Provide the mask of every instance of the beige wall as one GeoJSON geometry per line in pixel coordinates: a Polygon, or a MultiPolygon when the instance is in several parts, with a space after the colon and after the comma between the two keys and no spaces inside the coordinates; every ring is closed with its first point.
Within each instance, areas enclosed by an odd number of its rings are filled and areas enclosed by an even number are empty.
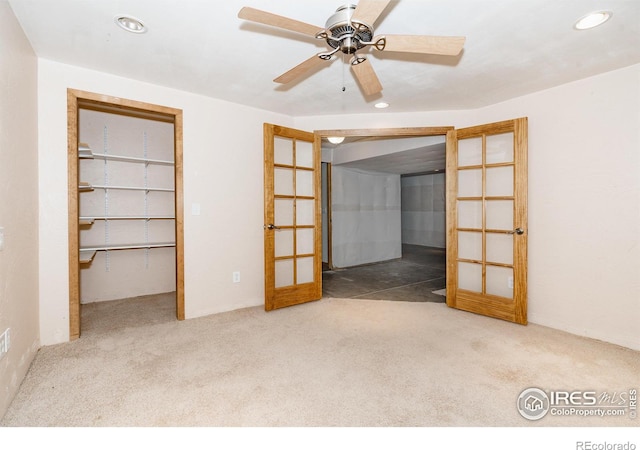
{"type": "Polygon", "coordinates": [[[183,109],[184,131],[184,166],[185,306],[187,319],[264,303],[263,264],[263,122],[272,122],[287,126],[293,121],[289,117],[205,97],[45,60],[38,59],[39,117],[39,156],[42,169],[40,175],[40,221],[48,225],[40,229],[40,287],[41,339],[44,346],[69,340],[68,321],[67,202],[66,117],[66,88],[72,88],[183,109]],[[234,271],[241,271],[241,282],[234,284],[231,277],[234,271]],[[191,215],[193,203],[200,204],[201,215],[191,215]]]}
{"type": "Polygon", "coordinates": [[[460,127],[526,116],[529,120],[529,317],[532,322],[636,349],[640,349],[640,238],[640,64],[476,110],[405,114],[379,113],[363,115],[300,117],[295,120],[296,127],[309,130],[326,129],[454,125],[460,127]]]}
{"type": "Polygon", "coordinates": [[[37,122],[37,59],[6,1],[0,3],[0,200],[0,227],[4,228],[4,248],[0,253],[0,334],[10,327],[10,350],[0,361],[0,417],[3,415],[15,394],[31,363],[39,346],[38,315],[38,197],[37,122]]]}

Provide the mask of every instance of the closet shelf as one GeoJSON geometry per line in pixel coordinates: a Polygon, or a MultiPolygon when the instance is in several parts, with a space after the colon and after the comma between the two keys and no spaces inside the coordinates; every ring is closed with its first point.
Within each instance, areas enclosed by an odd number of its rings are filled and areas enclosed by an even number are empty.
{"type": "Polygon", "coordinates": [[[150,164],[169,165],[174,165],[174,161],[151,159],[127,156],[106,154],[94,154],[87,143],[78,143],[78,155],[79,159],[97,159],[118,161],[150,164]]]}
{"type": "Polygon", "coordinates": [[[133,215],[129,216],[82,216],[78,219],[81,221],[85,220],[89,221],[100,220],[171,220],[176,218],[172,215],[165,215],[143,216],[145,215],[137,216],[133,215]]]}
{"type": "Polygon", "coordinates": [[[175,192],[175,189],[171,188],[160,188],[150,187],[128,186],[113,186],[97,185],[93,185],[92,188],[95,189],[103,189],[126,190],[150,191],[169,192],[175,192]]]}
{"type": "Polygon", "coordinates": [[[82,254],[87,253],[99,251],[121,250],[134,249],[145,249],[156,248],[175,247],[175,242],[158,242],[158,243],[126,244],[112,245],[108,245],[89,247],[80,247],[81,261],[82,259],[82,254]]]}
{"type": "Polygon", "coordinates": [[[81,154],[79,150],[79,159],[98,159],[116,161],[124,162],[141,163],[161,165],[174,165],[174,161],[163,160],[134,157],[117,155],[107,154],[98,154],[83,152],[81,154]]]}

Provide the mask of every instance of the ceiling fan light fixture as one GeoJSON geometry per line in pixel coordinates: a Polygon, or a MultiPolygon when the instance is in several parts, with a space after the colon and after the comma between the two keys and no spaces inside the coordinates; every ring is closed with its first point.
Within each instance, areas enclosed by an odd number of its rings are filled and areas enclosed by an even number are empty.
{"type": "Polygon", "coordinates": [[[143,22],[136,18],[131,16],[123,15],[119,15],[114,18],[114,22],[121,28],[126,31],[139,34],[144,33],[148,30],[147,29],[143,22]]]}
{"type": "Polygon", "coordinates": [[[598,26],[604,23],[610,19],[612,15],[612,11],[597,11],[590,13],[577,20],[573,27],[577,30],[585,30],[593,28],[598,26]]]}
{"type": "Polygon", "coordinates": [[[333,144],[339,144],[343,142],[345,138],[344,136],[329,136],[331,137],[327,137],[328,141],[333,144]]]}

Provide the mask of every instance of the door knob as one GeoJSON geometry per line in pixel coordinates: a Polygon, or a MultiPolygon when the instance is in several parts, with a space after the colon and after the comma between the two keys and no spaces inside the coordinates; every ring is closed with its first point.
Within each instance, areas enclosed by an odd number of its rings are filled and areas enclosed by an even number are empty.
{"type": "Polygon", "coordinates": [[[524,234],[524,230],[521,228],[516,228],[515,230],[507,232],[507,234],[515,234],[520,235],[524,234]]]}
{"type": "Polygon", "coordinates": [[[279,227],[278,227],[273,224],[268,224],[264,226],[265,229],[272,230],[278,230],[281,228],[279,227]]]}

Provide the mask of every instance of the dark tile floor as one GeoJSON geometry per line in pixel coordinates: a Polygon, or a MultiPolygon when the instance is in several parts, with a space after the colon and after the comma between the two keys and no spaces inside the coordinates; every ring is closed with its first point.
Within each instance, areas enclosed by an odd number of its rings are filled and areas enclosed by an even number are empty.
{"type": "Polygon", "coordinates": [[[336,269],[323,272],[323,296],[337,298],[354,298],[380,300],[392,300],[418,302],[432,302],[445,303],[445,297],[432,292],[445,288],[446,249],[403,244],[402,249],[403,255],[401,259],[343,269],[336,269]]]}

